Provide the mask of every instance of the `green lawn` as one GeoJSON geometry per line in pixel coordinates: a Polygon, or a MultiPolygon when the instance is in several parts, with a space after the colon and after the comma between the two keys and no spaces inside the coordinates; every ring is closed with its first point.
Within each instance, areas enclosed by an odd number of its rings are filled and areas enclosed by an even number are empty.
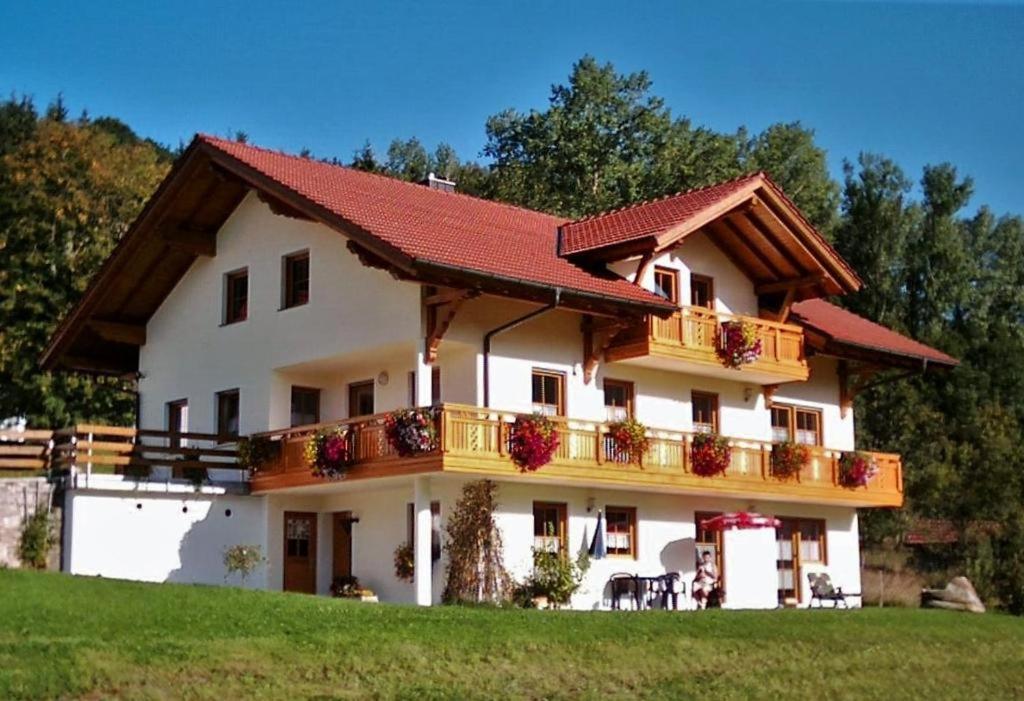
{"type": "Polygon", "coordinates": [[[174,585],[150,585],[17,571],[0,571],[0,698],[193,698],[225,700],[249,698],[408,698],[413,699],[530,698],[762,698],[811,699],[862,698],[1024,699],[1024,620],[996,614],[978,616],[936,611],[902,610],[663,613],[582,613],[374,605],[296,595],[174,585]]]}

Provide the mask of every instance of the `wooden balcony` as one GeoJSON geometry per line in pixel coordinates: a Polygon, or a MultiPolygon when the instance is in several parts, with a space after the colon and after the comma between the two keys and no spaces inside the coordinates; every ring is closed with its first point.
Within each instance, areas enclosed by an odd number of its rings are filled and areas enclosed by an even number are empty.
{"type": "MultiPolygon", "coordinates": [[[[455,473],[502,480],[643,490],[749,499],[861,506],[901,506],[903,501],[901,464],[899,455],[874,453],[880,472],[867,487],[852,489],[841,486],[838,479],[839,452],[815,447],[810,463],[796,476],[782,481],[770,474],[770,443],[737,439],[732,441],[732,463],[724,475],[708,478],[693,474],[690,463],[691,434],[676,431],[650,430],[651,444],[642,465],[629,464],[616,454],[604,424],[554,418],[561,443],[552,462],[533,473],[521,474],[508,457],[508,435],[516,414],[445,403],[438,416],[438,450],[411,458],[397,457],[383,434],[383,414],[344,422],[354,428],[357,462],[341,482],[432,472],[455,473]]],[[[261,434],[281,443],[279,456],[252,477],[253,492],[316,487],[331,484],[331,480],[312,476],[303,456],[304,444],[317,429],[339,424],[326,424],[261,434]]]]}
{"type": "Polygon", "coordinates": [[[808,379],[809,373],[804,353],[804,334],[800,327],[752,317],[721,314],[699,307],[685,307],[667,319],[649,316],[645,323],[620,332],[606,350],[605,357],[608,362],[620,361],[666,369],[683,370],[694,373],[767,384],[808,379]],[[754,325],[763,346],[758,360],[737,369],[725,367],[718,353],[721,323],[727,321],[743,321],[754,325]]]}

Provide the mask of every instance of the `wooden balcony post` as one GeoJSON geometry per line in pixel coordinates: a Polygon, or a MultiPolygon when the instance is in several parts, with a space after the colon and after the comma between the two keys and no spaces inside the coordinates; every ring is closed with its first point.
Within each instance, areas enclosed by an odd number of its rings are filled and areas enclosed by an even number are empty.
{"type": "Polygon", "coordinates": [[[595,434],[596,446],[595,455],[597,464],[600,465],[605,462],[605,444],[604,439],[605,427],[602,425],[598,425],[596,429],[596,436],[595,434]]]}
{"type": "Polygon", "coordinates": [[[774,360],[777,362],[781,360],[782,354],[782,339],[781,330],[778,326],[774,329],[775,339],[775,347],[774,360]]]}

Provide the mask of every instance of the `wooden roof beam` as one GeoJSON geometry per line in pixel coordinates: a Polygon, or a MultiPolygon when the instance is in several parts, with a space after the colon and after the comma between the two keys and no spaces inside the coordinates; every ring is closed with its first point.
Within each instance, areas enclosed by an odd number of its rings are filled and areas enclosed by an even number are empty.
{"type": "Polygon", "coordinates": [[[146,329],[144,325],[114,321],[94,319],[90,319],[87,324],[100,338],[106,341],[137,346],[146,345],[146,329]]]}
{"type": "Polygon", "coordinates": [[[174,248],[196,256],[209,257],[216,257],[216,231],[194,227],[184,223],[166,225],[161,230],[161,236],[168,245],[174,248]]]}
{"type": "Polygon", "coordinates": [[[827,277],[824,274],[818,273],[801,277],[782,280],[776,282],[760,284],[755,287],[755,293],[759,295],[770,294],[789,291],[812,286],[823,283],[827,277]]]}

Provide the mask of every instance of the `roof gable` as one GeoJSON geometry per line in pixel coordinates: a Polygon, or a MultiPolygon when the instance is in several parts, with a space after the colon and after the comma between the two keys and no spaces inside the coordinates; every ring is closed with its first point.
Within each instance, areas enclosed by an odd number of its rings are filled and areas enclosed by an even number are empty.
{"type": "Polygon", "coordinates": [[[799,299],[856,291],[862,284],[853,270],[764,172],[757,172],[734,180],[646,202],[561,225],[560,252],[576,260],[613,260],[631,256],[658,253],[675,245],[691,234],[701,230],[766,293],[774,293],[790,287],[796,287],[799,299]]]}

